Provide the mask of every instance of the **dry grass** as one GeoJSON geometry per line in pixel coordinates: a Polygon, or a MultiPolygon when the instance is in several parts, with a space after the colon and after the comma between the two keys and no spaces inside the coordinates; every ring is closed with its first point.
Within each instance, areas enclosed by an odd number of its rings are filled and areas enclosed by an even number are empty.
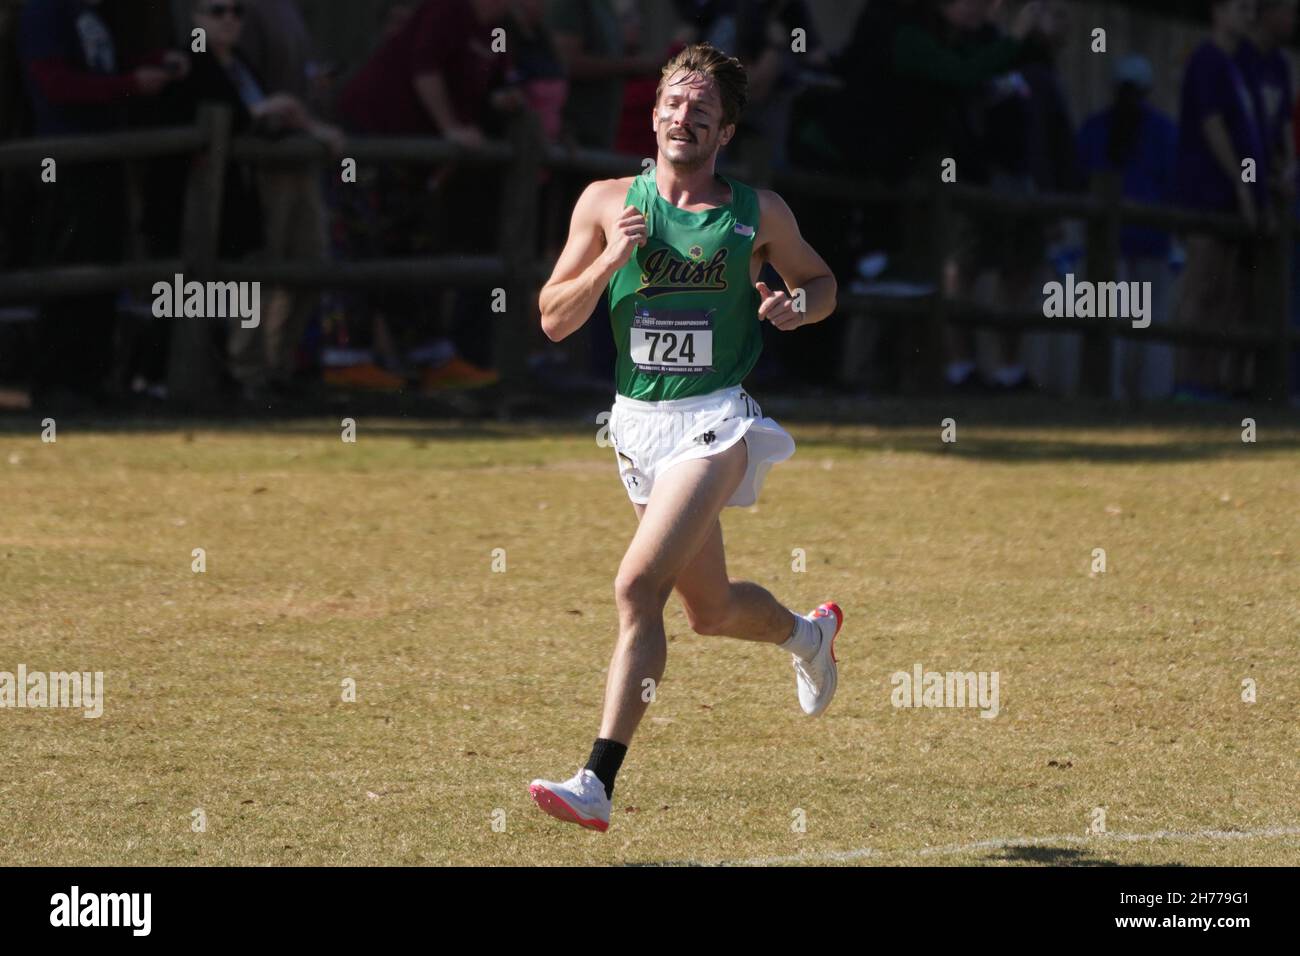
{"type": "Polygon", "coordinates": [[[801,611],[831,596],[845,607],[840,696],[820,721],[799,714],[788,657],[770,649],[691,633],[675,600],[668,610],[669,672],[620,777],[613,829],[603,837],[550,821],[529,805],[529,778],[569,775],[594,737],[615,619],[610,580],[634,522],[607,449],[597,449],[588,429],[421,426],[362,421],[357,445],[340,443],[336,426],[94,432],[65,427],[54,446],[15,432],[0,436],[0,670],[104,670],[108,701],[98,721],[70,711],[0,710],[0,840],[6,864],[513,864],[707,862],[799,857],[850,863],[1300,864],[1297,733],[1300,716],[1300,442],[1294,431],[1245,446],[1234,429],[962,429],[957,446],[940,446],[936,430],[797,427],[800,453],[772,472],[760,507],[725,517],[732,574],[757,579],[801,611]],[[918,662],[933,670],[999,671],[1002,714],[990,721],[969,710],[894,710],[889,676],[918,662]],[[1095,807],[1105,807],[1109,838],[1084,837],[1095,807]],[[1007,838],[1044,838],[1029,847],[967,846],[1007,838]],[[1089,574],[1096,547],[1107,549],[1108,573],[1089,574]],[[807,549],[807,573],[791,572],[791,549],[807,549]],[[207,549],[207,573],[191,573],[193,548],[207,549]],[[1241,702],[1245,677],[1258,682],[1258,703],[1241,702]],[[1236,839],[1202,832],[1291,830],[1236,839]],[[492,573],[492,549],[505,548],[507,572],[492,573]],[[344,678],[357,681],[357,703],[341,701],[344,678]],[[207,832],[191,831],[194,809],[206,812],[207,832]],[[806,833],[791,832],[796,808],[806,813],[806,833]],[[1166,839],[1116,838],[1170,831],[1166,839]]]}

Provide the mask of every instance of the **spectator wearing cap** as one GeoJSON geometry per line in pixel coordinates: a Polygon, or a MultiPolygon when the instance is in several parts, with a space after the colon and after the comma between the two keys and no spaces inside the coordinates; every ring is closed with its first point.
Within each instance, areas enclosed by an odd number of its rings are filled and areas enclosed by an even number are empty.
{"type": "MultiPolygon", "coordinates": [[[[1118,58],[1114,72],[1115,94],[1111,105],[1085,120],[1079,135],[1080,164],[1089,177],[1109,171],[1121,175],[1123,197],[1152,205],[1171,202],[1178,133],[1174,121],[1149,103],[1155,75],[1150,61],[1136,54],[1118,58]]],[[[1143,226],[1126,225],[1122,229],[1118,280],[1152,283],[1152,315],[1159,321],[1167,315],[1165,304],[1172,281],[1169,263],[1173,240],[1167,232],[1143,226]]],[[[1168,398],[1173,389],[1173,350],[1163,345],[1141,346],[1129,339],[1115,342],[1115,393],[1146,399],[1168,398]]]]}

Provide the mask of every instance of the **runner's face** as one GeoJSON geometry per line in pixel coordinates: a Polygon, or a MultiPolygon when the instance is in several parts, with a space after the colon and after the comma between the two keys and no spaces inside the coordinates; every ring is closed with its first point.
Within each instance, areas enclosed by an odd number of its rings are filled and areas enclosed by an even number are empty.
{"type": "Polygon", "coordinates": [[[660,156],[671,165],[685,169],[699,168],[713,158],[719,148],[729,142],[734,132],[734,125],[722,126],[722,104],[714,81],[701,73],[673,77],[666,83],[655,108],[653,120],[660,156]]]}

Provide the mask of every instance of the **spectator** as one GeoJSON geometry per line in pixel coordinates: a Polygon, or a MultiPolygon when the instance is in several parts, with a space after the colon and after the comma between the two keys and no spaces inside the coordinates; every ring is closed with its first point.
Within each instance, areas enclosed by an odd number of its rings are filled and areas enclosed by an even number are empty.
{"type": "Polygon", "coordinates": [[[893,151],[892,178],[904,178],[932,159],[954,157],[962,183],[986,183],[989,169],[978,131],[978,116],[990,82],[1047,54],[1040,37],[1033,33],[1040,12],[1036,4],[1027,4],[1007,36],[989,28],[989,0],[915,0],[903,17],[890,43],[891,83],[896,88],[898,125],[889,148],[893,151]]]}
{"type": "Polygon", "coordinates": [[[1257,16],[1247,35],[1241,41],[1235,59],[1253,95],[1256,114],[1267,152],[1271,186],[1282,191],[1286,197],[1294,197],[1295,157],[1294,138],[1290,135],[1289,124],[1295,100],[1289,60],[1282,46],[1295,34],[1297,0],[1258,0],[1257,16]]]}
{"type": "MultiPolygon", "coordinates": [[[[1009,34],[1003,34],[992,21],[997,5],[989,0],[919,0],[896,31],[891,48],[893,72],[900,100],[891,169],[900,176],[909,168],[929,184],[938,175],[940,159],[953,159],[958,182],[1017,192],[1031,187],[1028,159],[1031,131],[1028,104],[1029,86],[1018,68],[1051,58],[1050,43],[1042,5],[1028,3],[1017,16],[1009,34]]],[[[1008,302],[1020,295],[1028,271],[1041,262],[1043,239],[1040,227],[990,216],[955,215],[944,292],[953,297],[969,297],[980,275],[991,270],[1002,280],[1001,297],[1008,302]]],[[[959,391],[983,388],[976,367],[975,336],[968,328],[948,327],[946,380],[959,391]]],[[[1000,387],[1017,390],[1030,384],[1019,360],[1019,336],[1003,335],[996,379],[1000,387]]]]}
{"type": "MultiPolygon", "coordinates": [[[[339,98],[339,110],[350,130],[377,135],[439,135],[468,147],[484,144],[495,114],[524,106],[524,94],[506,84],[512,65],[511,54],[493,53],[491,31],[504,22],[508,0],[423,0],[346,84],[339,98]]],[[[441,167],[431,178],[409,167],[387,167],[361,190],[349,189],[343,195],[350,254],[411,255],[440,251],[459,254],[495,246],[499,173],[454,166],[441,167]]],[[[483,366],[490,361],[491,330],[464,294],[452,296],[451,315],[431,324],[434,338],[417,344],[411,337],[431,328],[422,312],[426,298],[397,294],[378,297],[372,338],[380,345],[389,335],[384,316],[386,311],[406,312],[412,320],[403,324],[409,360],[424,366],[420,381],[424,390],[491,385],[500,376],[483,366]]],[[[356,384],[390,388],[391,382],[368,364],[359,368],[356,384]]],[[[397,355],[386,356],[389,365],[401,364],[397,355]]]]}
{"type": "Polygon", "coordinates": [[[489,108],[506,109],[518,101],[514,92],[502,89],[511,59],[492,51],[490,30],[502,24],[508,8],[507,0],[426,0],[397,28],[343,88],[338,105],[346,126],[358,132],[381,135],[437,134],[458,143],[471,146],[482,144],[489,108]]]}
{"type": "MultiPolygon", "coordinates": [[[[295,0],[250,0],[237,52],[264,81],[264,90],[272,96],[281,95],[305,104],[312,96],[315,78],[314,43],[295,0]]],[[[266,255],[273,261],[323,261],[326,257],[326,227],[321,188],[317,168],[263,166],[258,169],[257,180],[264,217],[266,255]]],[[[264,386],[273,391],[293,393],[297,363],[297,349],[320,295],[294,294],[282,286],[270,289],[259,328],[232,330],[233,362],[244,367],[239,377],[254,394],[264,386]]],[[[337,151],[343,139],[338,131],[330,129],[323,133],[337,151]]]]}
{"type": "MultiPolygon", "coordinates": [[[[128,72],[119,61],[117,43],[97,0],[28,0],[20,15],[18,46],[25,87],[34,116],[35,136],[106,133],[123,127],[130,98],[156,96],[188,67],[183,56],[156,53],[128,72]]],[[[100,162],[59,167],[57,182],[33,185],[41,204],[32,241],[34,263],[43,267],[79,263],[113,263],[119,260],[126,221],[126,179],[120,163],[100,162]]],[[[33,365],[33,397],[36,402],[103,403],[108,397],[104,384],[112,366],[115,320],[115,292],[47,299],[42,306],[36,329],[36,353],[33,365]]]]}
{"type": "Polygon", "coordinates": [[[530,109],[538,116],[547,139],[553,143],[560,137],[563,125],[564,109],[568,94],[568,82],[551,33],[545,21],[545,0],[516,0],[507,33],[516,40],[513,49],[517,82],[521,87],[530,109]]]}
{"type": "Polygon", "coordinates": [[[623,26],[611,0],[550,0],[549,22],[558,52],[569,76],[569,93],[565,111],[566,138],[580,147],[609,150],[615,143],[621,118],[625,80],[635,77],[657,75],[661,65],[655,57],[625,56],[623,26]]]}
{"type": "MultiPolygon", "coordinates": [[[[1122,175],[1123,197],[1150,204],[1165,204],[1171,201],[1178,132],[1173,120],[1154,108],[1148,100],[1154,81],[1153,67],[1145,58],[1133,55],[1118,59],[1115,70],[1116,92],[1112,106],[1086,119],[1079,135],[1080,164],[1089,176],[1109,171],[1122,175]]],[[[1125,225],[1121,232],[1117,281],[1150,282],[1153,316],[1158,322],[1168,316],[1165,305],[1171,283],[1170,259],[1173,241],[1167,232],[1143,226],[1125,225]]],[[[1115,342],[1115,374],[1119,380],[1116,392],[1143,399],[1168,398],[1173,387],[1173,354],[1168,345],[1140,346],[1128,339],[1115,342]]]]}
{"type": "Polygon", "coordinates": [[[794,106],[813,70],[829,68],[830,61],[805,0],[737,0],[734,54],[746,64],[750,77],[750,97],[739,131],[766,141],[770,150],[769,160],[774,168],[783,170],[788,164],[788,152],[794,106]],[[792,36],[795,29],[803,30],[803,52],[794,53],[792,36]]]}
{"type": "MultiPolygon", "coordinates": [[[[1080,179],[1072,125],[1054,61],[1066,34],[1066,13],[1060,0],[1042,0],[1033,29],[1040,40],[1042,55],[990,83],[982,113],[977,109],[975,120],[989,166],[989,188],[1012,197],[1044,192],[1070,192],[1079,189],[1080,179]]],[[[1050,230],[1039,221],[1000,217],[976,218],[979,240],[970,248],[983,250],[972,255],[970,278],[974,278],[976,267],[982,266],[993,271],[998,305],[1012,312],[1027,308],[1041,284],[1050,230]]],[[[999,332],[997,364],[991,380],[995,390],[1018,391],[1034,387],[1023,361],[1024,337],[1020,331],[999,332]]],[[[991,40],[1002,35],[996,23],[1002,0],[990,0],[984,32],[991,40]]],[[[964,355],[974,356],[974,344],[969,333],[955,328],[953,337],[964,355]]]]}
{"type": "MultiPolygon", "coordinates": [[[[238,48],[246,7],[237,0],[193,0],[191,11],[193,26],[205,30],[206,50],[193,55],[191,73],[165,96],[161,110],[163,121],[179,125],[194,123],[202,103],[220,104],[232,110],[232,134],[256,133],[271,135],[306,133],[341,150],[342,132],[314,117],[297,97],[283,92],[268,92],[260,74],[238,48]]],[[[312,242],[306,235],[313,227],[302,204],[302,187],[291,187],[279,172],[260,172],[254,164],[231,160],[225,172],[218,254],[224,260],[241,260],[257,254],[279,257],[312,242]]],[[[247,330],[237,323],[225,331],[230,372],[244,399],[261,402],[269,388],[286,386],[296,343],[291,330],[287,296],[282,290],[272,290],[258,326],[247,330]]],[[[161,256],[175,255],[179,249],[182,206],[177,198],[184,195],[191,161],[166,159],[155,161],[146,194],[144,219],[152,253],[161,256]]]]}
{"type": "MultiPolygon", "coordinates": [[[[1195,209],[1239,215],[1252,228],[1259,226],[1264,186],[1243,180],[1243,161],[1254,158],[1261,178],[1266,174],[1268,157],[1250,89],[1235,58],[1250,23],[1252,0],[1209,0],[1211,33],[1189,58],[1182,84],[1176,186],[1178,203],[1195,209]]],[[[1250,288],[1247,249],[1239,242],[1209,234],[1194,234],[1187,238],[1187,261],[1176,315],[1179,322],[1195,326],[1237,328],[1245,324],[1250,288]]],[[[1187,400],[1211,400],[1223,397],[1245,382],[1241,368],[1225,369],[1219,350],[1193,349],[1179,350],[1176,398],[1187,400]]]]}

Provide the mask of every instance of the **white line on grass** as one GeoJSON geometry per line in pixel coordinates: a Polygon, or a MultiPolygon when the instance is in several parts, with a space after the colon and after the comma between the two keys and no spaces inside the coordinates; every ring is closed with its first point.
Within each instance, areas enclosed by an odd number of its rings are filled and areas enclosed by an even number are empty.
{"type": "Polygon", "coordinates": [[[1048,846],[1060,844],[1082,845],[1107,842],[1151,842],[1161,840],[1188,841],[1219,841],[1300,836],[1300,827],[1275,827],[1255,830],[1156,831],[1148,833],[1112,833],[1081,835],[1069,834],[1032,838],[1008,838],[921,848],[892,852],[864,848],[787,856],[777,856],[725,862],[716,865],[748,866],[763,866],[795,863],[816,864],[893,857],[924,857],[950,855],[985,850],[1048,846]]]}

